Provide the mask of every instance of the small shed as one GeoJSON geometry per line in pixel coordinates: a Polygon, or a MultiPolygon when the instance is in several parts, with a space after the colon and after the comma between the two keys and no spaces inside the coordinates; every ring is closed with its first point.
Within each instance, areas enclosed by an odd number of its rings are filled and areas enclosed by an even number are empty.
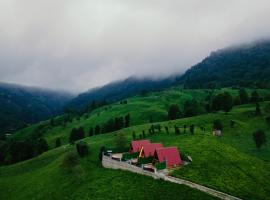
{"type": "Polygon", "coordinates": [[[135,140],[130,143],[130,147],[129,152],[131,153],[135,153],[140,151],[141,147],[147,145],[151,144],[152,143],[148,140],[135,140]]]}
{"type": "Polygon", "coordinates": [[[167,168],[170,168],[179,166],[183,163],[182,162],[179,151],[178,151],[177,147],[165,147],[163,148],[157,148],[155,151],[153,161],[154,165],[156,163],[166,162],[167,168]]]}
{"type": "Polygon", "coordinates": [[[161,148],[163,147],[162,143],[153,143],[146,145],[142,146],[140,151],[139,156],[141,158],[148,158],[150,156],[154,156],[155,151],[157,148],[161,148]]]}

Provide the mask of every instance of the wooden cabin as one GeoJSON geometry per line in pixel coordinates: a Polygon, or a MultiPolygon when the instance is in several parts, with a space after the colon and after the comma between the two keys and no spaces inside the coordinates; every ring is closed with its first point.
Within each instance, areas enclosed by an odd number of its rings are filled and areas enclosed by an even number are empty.
{"type": "Polygon", "coordinates": [[[167,168],[171,168],[179,166],[183,163],[182,162],[179,151],[178,151],[177,147],[165,147],[161,148],[157,148],[154,153],[153,162],[153,164],[162,162],[166,162],[166,164],[167,168]]]}
{"type": "Polygon", "coordinates": [[[142,146],[140,151],[139,156],[141,158],[148,158],[150,156],[154,156],[155,151],[157,148],[161,148],[163,147],[162,143],[153,143],[146,145],[142,146]]]}
{"type": "Polygon", "coordinates": [[[141,147],[147,145],[151,144],[152,143],[148,140],[135,140],[130,143],[130,147],[129,152],[131,153],[135,153],[140,151],[141,147]]]}

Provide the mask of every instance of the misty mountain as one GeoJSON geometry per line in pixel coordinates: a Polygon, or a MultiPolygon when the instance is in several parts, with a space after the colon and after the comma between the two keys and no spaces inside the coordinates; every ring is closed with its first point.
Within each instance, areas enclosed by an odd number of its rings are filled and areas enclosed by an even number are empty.
{"type": "Polygon", "coordinates": [[[112,102],[131,96],[149,91],[155,91],[167,88],[171,86],[175,81],[175,77],[170,77],[162,79],[157,80],[153,80],[149,78],[140,79],[140,78],[131,77],[124,80],[111,83],[98,88],[93,89],[79,95],[70,102],[68,106],[70,108],[83,108],[88,105],[93,101],[100,102],[104,101],[108,102],[112,102]]]}
{"type": "Polygon", "coordinates": [[[65,92],[59,91],[55,91],[44,89],[31,87],[27,87],[13,84],[1,83],[0,84],[0,135],[6,133],[11,132],[15,130],[24,126],[29,123],[33,123],[37,122],[41,120],[47,119],[52,116],[59,114],[62,110],[64,105],[72,98],[72,95],[65,92]]]}
{"type": "Polygon", "coordinates": [[[268,40],[240,46],[227,48],[211,53],[211,55],[198,64],[192,67],[181,77],[179,79],[179,84],[183,84],[187,88],[209,88],[235,86],[244,87],[270,88],[270,40],[268,40]]]}

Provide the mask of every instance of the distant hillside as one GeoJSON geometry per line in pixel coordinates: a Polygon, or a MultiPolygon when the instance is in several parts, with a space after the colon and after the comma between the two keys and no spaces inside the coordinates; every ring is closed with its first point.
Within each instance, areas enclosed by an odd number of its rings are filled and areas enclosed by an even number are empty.
{"type": "Polygon", "coordinates": [[[0,84],[0,135],[3,135],[4,133],[11,132],[19,128],[24,126],[29,123],[33,123],[38,121],[46,119],[54,115],[59,114],[63,107],[72,97],[71,95],[64,92],[53,91],[44,89],[30,87],[26,87],[13,84],[1,83],[0,84]]]}
{"type": "Polygon", "coordinates": [[[236,47],[227,48],[211,53],[211,55],[198,64],[194,66],[190,69],[178,80],[180,84],[184,84],[185,88],[203,88],[237,86],[251,87],[266,88],[270,88],[270,40],[269,40],[236,47]]]}
{"type": "Polygon", "coordinates": [[[141,93],[148,92],[146,91],[151,91],[160,90],[171,86],[173,83],[175,79],[171,77],[164,79],[158,80],[146,79],[148,78],[142,79],[132,77],[129,78],[122,81],[113,82],[98,88],[93,89],[81,94],[77,97],[72,100],[68,106],[68,107],[73,108],[82,108],[88,105],[93,101],[99,102],[103,101],[112,102],[125,98],[141,93]]]}

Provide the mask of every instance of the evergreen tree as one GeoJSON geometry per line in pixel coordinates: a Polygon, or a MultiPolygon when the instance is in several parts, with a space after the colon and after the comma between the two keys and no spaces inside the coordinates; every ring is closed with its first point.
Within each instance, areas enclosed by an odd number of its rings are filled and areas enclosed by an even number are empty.
{"type": "Polygon", "coordinates": [[[253,138],[257,148],[260,149],[262,145],[266,143],[266,136],[264,131],[262,130],[258,130],[253,133],[253,138]]]}
{"type": "Polygon", "coordinates": [[[195,130],[195,125],[193,124],[191,125],[190,126],[190,133],[193,134],[194,134],[195,130]]]}
{"type": "Polygon", "coordinates": [[[81,141],[76,144],[77,153],[82,157],[86,156],[87,154],[88,156],[89,150],[87,143],[83,141],[81,141]]]}
{"type": "Polygon", "coordinates": [[[257,101],[256,106],[255,114],[258,116],[261,115],[261,110],[260,105],[257,101]]]}
{"type": "Polygon", "coordinates": [[[99,125],[96,125],[95,128],[95,135],[96,135],[100,134],[101,129],[99,125]]]}
{"type": "Polygon", "coordinates": [[[174,104],[170,106],[168,112],[168,116],[170,120],[173,120],[179,118],[181,113],[180,110],[179,106],[175,104],[174,104]]]}
{"type": "Polygon", "coordinates": [[[169,129],[166,125],[165,127],[166,133],[169,134],[169,129]]]}
{"type": "Polygon", "coordinates": [[[246,90],[244,89],[240,89],[239,91],[239,95],[241,103],[241,104],[245,104],[249,102],[249,96],[246,90]]]}
{"type": "Polygon", "coordinates": [[[90,126],[88,134],[89,136],[90,137],[94,135],[94,129],[91,127],[90,126]]]}
{"type": "Polygon", "coordinates": [[[175,126],[174,129],[175,127],[175,134],[178,135],[180,134],[180,130],[179,127],[175,126]]]}
{"type": "Polygon", "coordinates": [[[130,114],[128,113],[125,117],[125,127],[129,127],[130,125],[130,114]]]}
{"type": "Polygon", "coordinates": [[[143,138],[146,138],[145,131],[143,129],[142,134],[143,138]]]}
{"type": "Polygon", "coordinates": [[[212,109],[216,111],[221,110],[225,111],[226,113],[230,111],[232,109],[233,105],[233,99],[231,95],[227,92],[225,92],[220,94],[219,94],[214,97],[212,101],[212,109]]]}
{"type": "Polygon", "coordinates": [[[132,136],[133,140],[136,140],[136,135],[135,131],[133,131],[132,136]]]}
{"type": "Polygon", "coordinates": [[[55,145],[56,148],[61,146],[61,140],[58,136],[58,138],[56,138],[55,145]]]}
{"type": "Polygon", "coordinates": [[[251,95],[250,101],[254,103],[256,103],[260,101],[260,97],[257,91],[256,90],[252,92],[251,95]]]}
{"type": "Polygon", "coordinates": [[[186,131],[187,125],[185,123],[184,128],[184,133],[186,133],[186,131]]]}
{"type": "Polygon", "coordinates": [[[221,121],[222,120],[216,119],[218,120],[214,120],[213,125],[213,129],[216,130],[222,130],[223,129],[223,125],[221,121]]]}

